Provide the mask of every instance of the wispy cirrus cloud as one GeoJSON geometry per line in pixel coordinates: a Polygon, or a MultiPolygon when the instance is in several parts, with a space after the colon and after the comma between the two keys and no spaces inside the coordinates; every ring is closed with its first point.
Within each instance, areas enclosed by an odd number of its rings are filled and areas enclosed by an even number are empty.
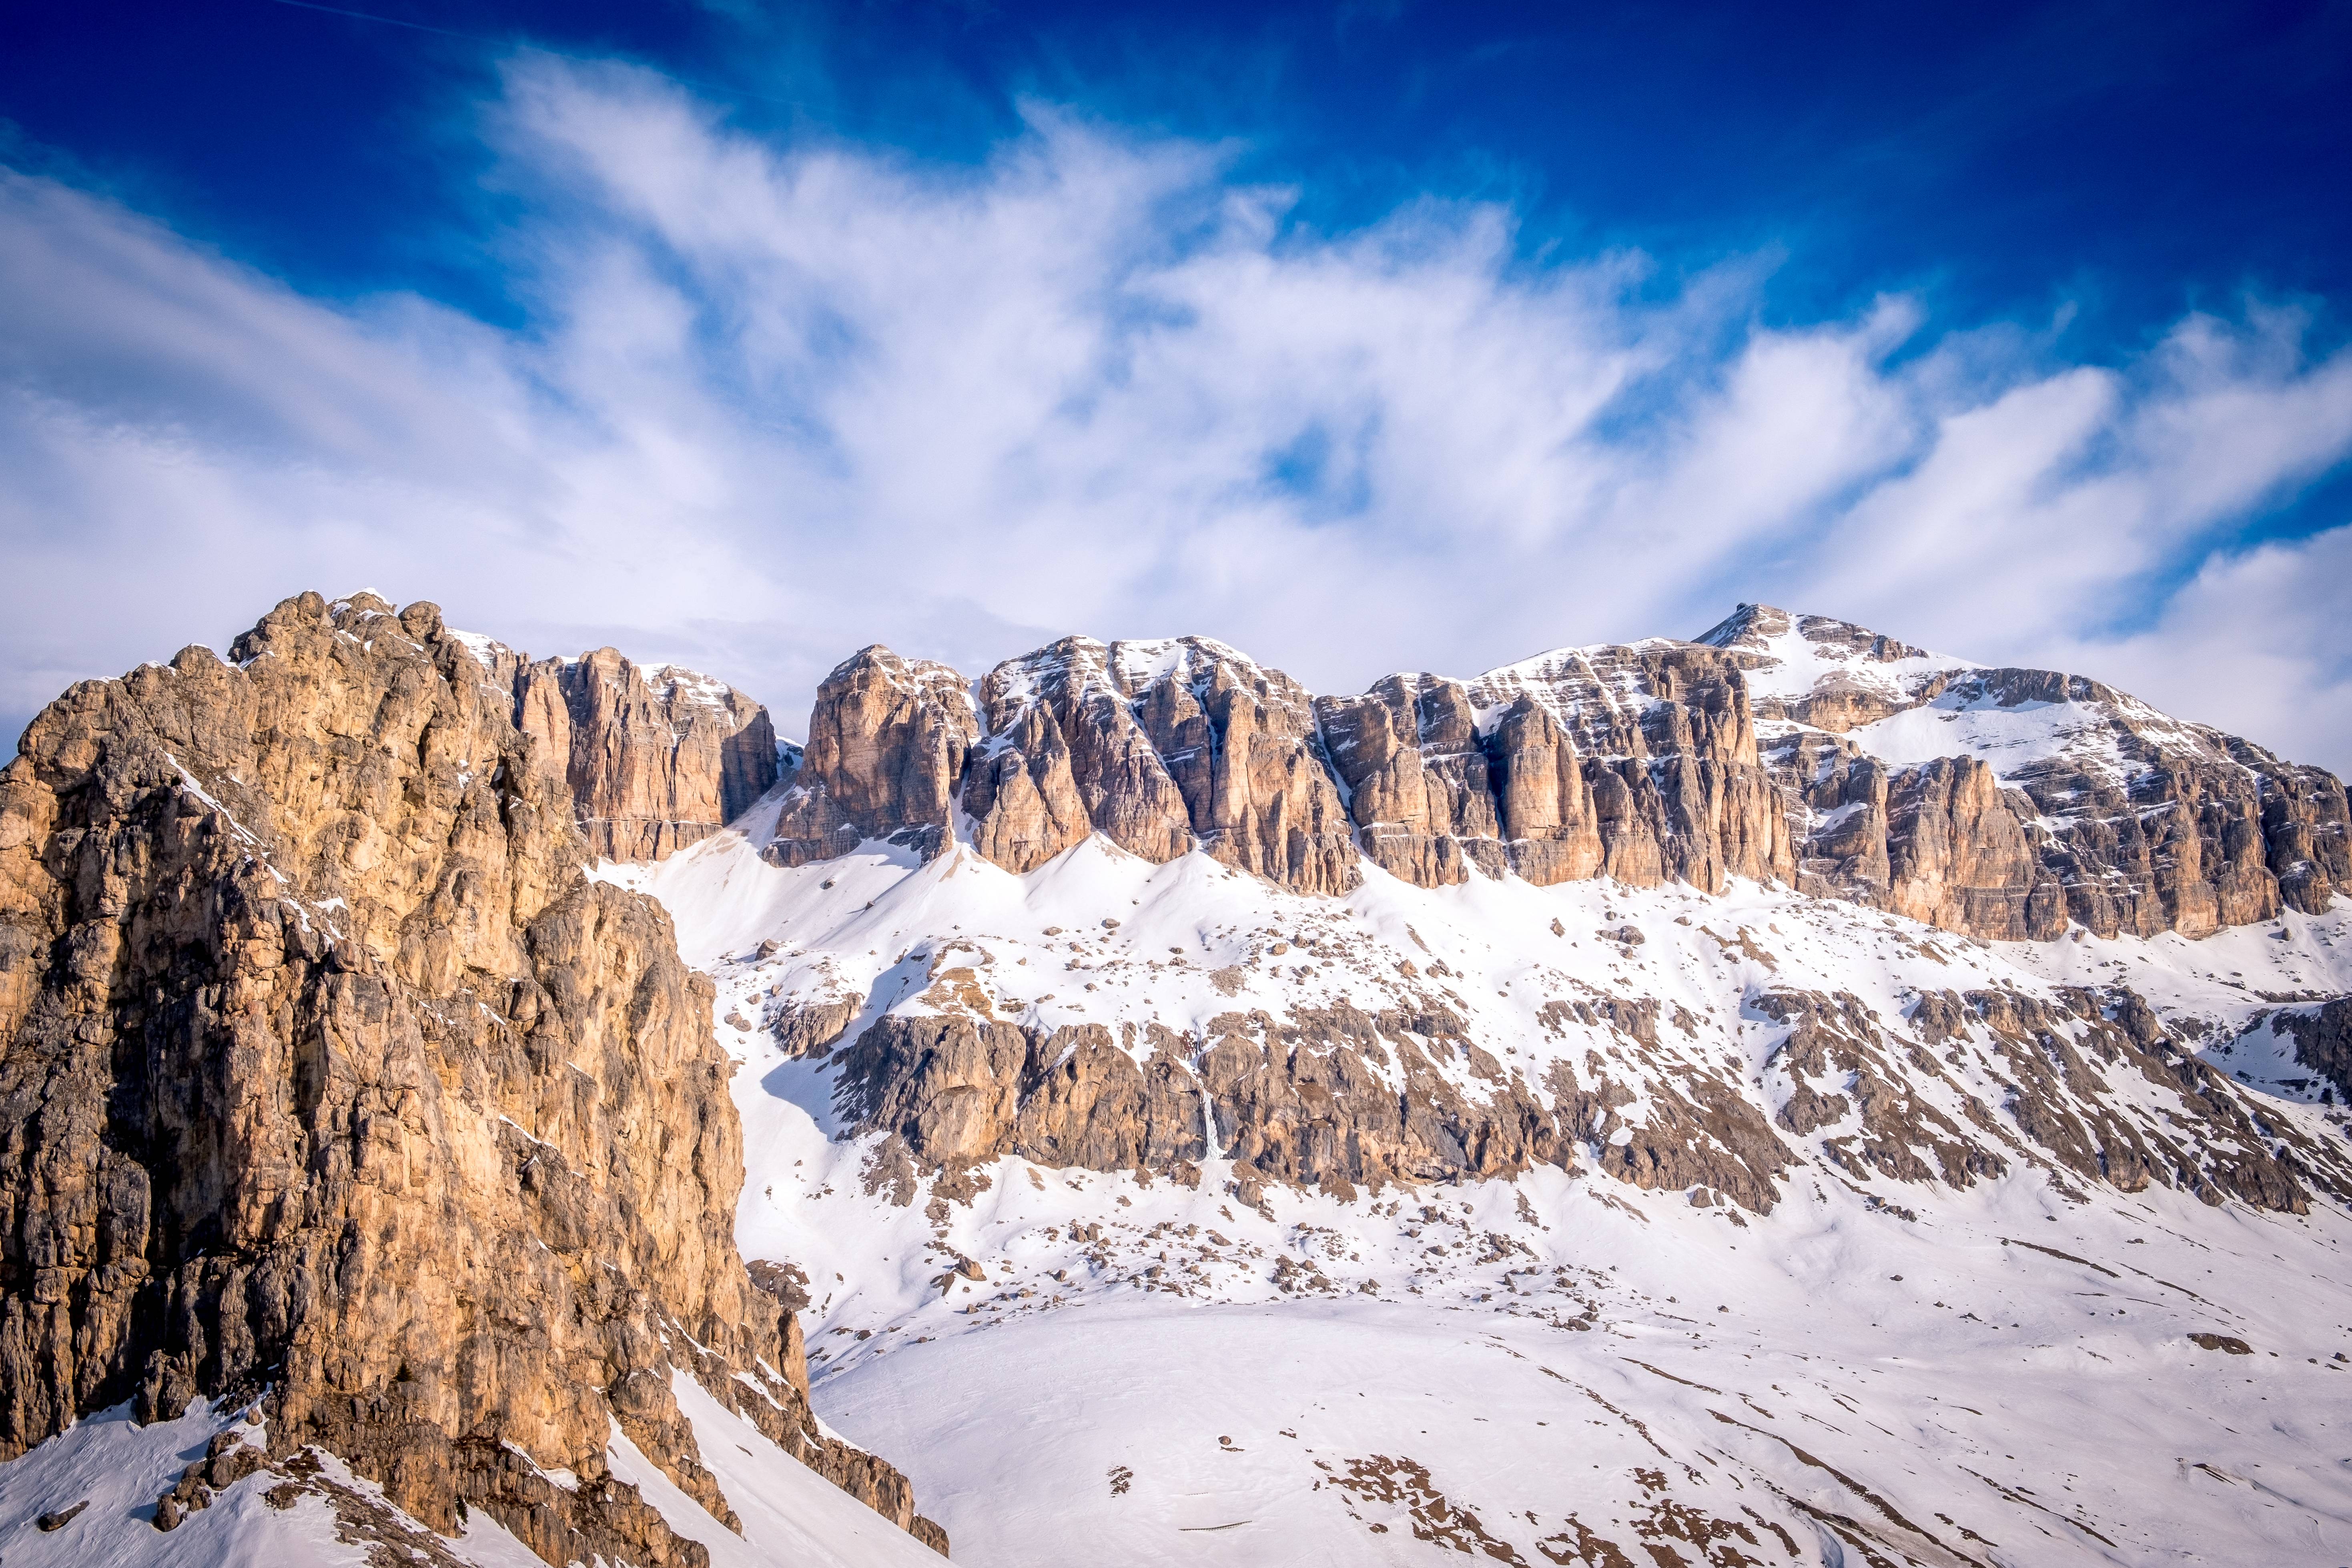
{"type": "Polygon", "coordinates": [[[815,679],[848,649],[876,639],[977,668],[1057,633],[1219,635],[1323,689],[1352,689],[1396,667],[1469,671],[1558,643],[1699,630],[1743,596],[1798,604],[1979,658],[2069,664],[2313,760],[2352,763],[2352,691],[2327,626],[2343,534],[2238,551],[2245,521],[2352,450],[2352,358],[2308,359],[2291,313],[2188,318],[2133,363],[2069,365],[2027,330],[1945,335],[1907,299],[1796,329],[1759,325],[1769,270],[1737,265],[1665,288],[1639,256],[1528,257],[1504,208],[1425,198],[1341,235],[1301,227],[1286,192],[1241,183],[1224,149],[1136,134],[1045,107],[983,167],[943,168],[866,146],[764,142],[657,78],[544,60],[515,66],[484,121],[516,217],[497,254],[528,320],[499,328],[417,298],[310,299],[89,192],[19,174],[0,181],[0,531],[17,569],[0,593],[0,710],[26,713],[67,681],[225,635],[284,592],[367,583],[541,652],[605,642],[703,665],[761,695],[795,728],[815,679]]]}

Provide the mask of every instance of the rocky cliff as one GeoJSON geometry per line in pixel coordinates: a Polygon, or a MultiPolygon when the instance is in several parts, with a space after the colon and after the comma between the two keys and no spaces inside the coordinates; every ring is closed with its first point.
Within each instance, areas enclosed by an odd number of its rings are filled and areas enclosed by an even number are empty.
{"type": "Polygon", "coordinates": [[[801,766],[767,852],[773,863],[793,866],[838,857],[869,837],[901,844],[929,859],[952,840],[952,810],[968,756],[981,730],[962,677],[944,665],[902,658],[876,644],[833,669],[818,690],[801,766]]]}
{"type": "Polygon", "coordinates": [[[2288,763],[2246,741],[2173,718],[2096,681],[2051,671],[1983,667],[1934,655],[1843,622],[1746,605],[1701,640],[1724,650],[1742,668],[1763,737],[1763,753],[1783,793],[1800,847],[1800,886],[1870,903],[1951,929],[1999,939],[2049,939],[2074,921],[2103,936],[2177,931],[2192,937],[2269,920],[2285,907],[2318,913],[2352,878],[2352,845],[2343,784],[2321,769],[2288,763]]]}
{"type": "MultiPolygon", "coordinates": [[[[672,1391],[683,1377],[942,1548],[887,1466],[818,1436],[795,1365],[790,1313],[749,1276],[731,1239],[742,1152],[705,981],[685,968],[659,905],[583,875],[591,852],[547,742],[516,725],[512,687],[428,605],[304,595],[283,603],[220,658],[203,648],[68,692],[30,725],[0,789],[0,1455],[17,1455],[92,1409],[130,1399],[142,1419],[175,1415],[194,1399],[266,1396],[268,1464],[287,1471],[311,1445],[340,1456],[415,1517],[447,1531],[467,1506],[491,1514],[545,1558],[697,1563],[708,1556],[612,1474],[604,1455],[615,1427],[718,1518],[733,1517],[672,1391]]],[[[620,695],[582,694],[590,714],[627,710],[635,671],[590,659],[620,695]]],[[[201,1466],[158,1509],[159,1527],[210,1497],[201,1466]]],[[[620,801],[661,770],[600,773],[620,801]]]]}
{"type": "MultiPolygon", "coordinates": [[[[1853,1178],[1965,1188],[2018,1169],[2042,1171],[2063,1191],[2080,1182],[2132,1193],[2155,1185],[2302,1214],[2316,1193],[2352,1202],[2352,1157],[2272,1117],[2204,1063],[2129,990],[2066,989],[2048,998],[2005,987],[1928,994],[1892,1016],[1847,993],[1756,984],[1742,1006],[1779,1037],[1754,1080],[1708,1049],[1707,1024],[1684,1009],[1570,985],[1537,1010],[1549,1064],[1538,1072],[1513,1061],[1512,1034],[1461,1016],[1439,987],[1395,986],[1391,1007],[1349,999],[1223,1013],[1186,1028],[1156,1018],[1046,1027],[994,1016],[970,969],[953,969],[916,1008],[875,1019],[835,1059],[837,1102],[853,1134],[885,1136],[875,1163],[910,1199],[919,1174],[952,1198],[972,1195],[965,1172],[1015,1155],[1040,1165],[1163,1175],[1193,1185],[1211,1155],[1232,1162],[1237,1196],[1254,1207],[1276,1183],[1339,1195],[1518,1176],[1535,1167],[1591,1168],[1644,1190],[1680,1191],[1762,1215],[1779,1204],[1790,1172],[1812,1160],[1853,1178]]],[[[2340,1074],[2341,1041],[2318,1025],[2319,1050],[2340,1074]]],[[[769,1014],[781,1036],[797,1017],[789,1004],[769,1014]]]]}
{"type": "Polygon", "coordinates": [[[1358,885],[1360,859],[1420,887],[1510,874],[1540,886],[1601,877],[1635,888],[1678,882],[1716,893],[1732,878],[1792,885],[1988,939],[2047,940],[2076,923],[2102,935],[2208,932],[2269,920],[2284,908],[2317,912],[2352,879],[2352,818],[2340,781],[2077,676],[1969,665],[1844,623],[1748,605],[1700,639],[1561,649],[1464,681],[1425,672],[1390,676],[1359,697],[1312,697],[1289,678],[1205,638],[1105,644],[1074,637],[999,666],[970,689],[955,671],[870,648],[835,670],[818,695],[808,763],[769,854],[787,866],[839,856],[867,837],[894,839],[935,857],[963,829],[980,855],[1025,873],[1096,834],[1155,864],[1195,849],[1301,893],[1340,893],[1358,885]]]}
{"type": "Polygon", "coordinates": [[[1545,884],[1603,875],[1643,888],[1675,879],[1716,892],[1727,876],[1785,880],[1794,867],[1781,802],[1759,759],[1744,684],[1735,662],[1705,647],[1661,640],[1631,646],[1561,650],[1461,683],[1428,674],[1391,677],[1360,699],[1319,699],[1318,707],[1367,853],[1386,869],[1424,887],[1461,881],[1471,865],[1545,884]]]}
{"type": "Polygon", "coordinates": [[[721,681],[673,665],[637,665],[609,647],[572,658],[536,659],[478,634],[451,632],[476,656],[491,687],[509,696],[514,724],[541,742],[533,755],[574,801],[574,819],[594,856],[615,860],[652,862],[708,837],[742,813],[779,780],[779,747],[767,709],[721,681]]]}
{"type": "Polygon", "coordinates": [[[980,686],[988,731],[964,789],[964,809],[975,823],[975,847],[999,863],[1024,871],[1096,831],[1146,860],[1164,862],[1197,847],[1216,859],[1304,893],[1340,893],[1356,884],[1355,853],[1346,816],[1324,758],[1309,696],[1296,681],[1207,638],[1102,644],[1076,637],[995,668],[980,686]]]}
{"type": "Polygon", "coordinates": [[[723,683],[674,666],[640,667],[608,647],[579,657],[524,664],[513,680],[517,727],[541,740],[543,764],[557,769],[574,803],[575,818],[593,855],[626,861],[656,861],[715,832],[744,811],[778,781],[778,744],[767,709],[723,683]]]}
{"type": "MultiPolygon", "coordinates": [[[[1980,939],[2190,934],[2324,908],[2350,872],[2341,784],[2074,676],[1970,666],[1846,624],[1747,605],[1701,639],[1562,649],[1469,679],[1401,673],[1358,697],[1310,697],[1292,679],[1206,639],[1106,644],[1073,637],[996,667],[970,691],[954,672],[870,648],[833,675],[813,717],[810,762],[768,858],[790,867],[893,835],[933,858],[956,842],[1019,874],[1099,838],[1151,865],[1199,849],[1293,894],[1360,889],[1360,859],[1421,889],[1482,880],[1724,892],[1733,878],[1864,906],[1980,939]]],[[[1665,988],[1638,996],[1541,968],[1503,973],[1496,996],[1536,996],[1531,1019],[1483,1025],[1456,963],[1412,945],[1369,945],[1336,900],[1214,970],[1215,991],[1240,999],[1266,973],[1277,992],[1183,1016],[1123,1001],[1139,976],[1181,973],[1192,946],[1098,963],[1093,937],[1058,937],[1046,977],[1016,980],[980,945],[910,930],[900,992],[779,997],[765,1005],[771,1030],[796,1056],[831,1051],[845,1121],[915,1170],[951,1173],[1004,1158],[1194,1178],[1202,1162],[1232,1160],[1241,1180],[1342,1191],[1496,1176],[1586,1161],[1640,1186],[1699,1189],[1760,1213],[1809,1153],[1850,1174],[1961,1186],[2023,1166],[2131,1191],[2153,1183],[2282,1209],[2352,1191],[2352,1169],[2331,1149],[2272,1129],[2196,1056],[2194,1031],[2166,1030],[2130,989],[1922,984],[1898,1008],[1779,979],[1766,936],[1699,928],[1747,973],[1732,1012],[1785,1032],[1751,1088],[1706,1044],[1719,1029],[1665,988]],[[1509,1058],[1532,1027],[1556,1057],[1539,1071],[1509,1058]],[[1356,976],[1354,994],[1314,994],[1332,973],[1356,976]]],[[[1640,963],[1641,929],[1607,924],[1598,934],[1613,964],[1640,963]]]]}

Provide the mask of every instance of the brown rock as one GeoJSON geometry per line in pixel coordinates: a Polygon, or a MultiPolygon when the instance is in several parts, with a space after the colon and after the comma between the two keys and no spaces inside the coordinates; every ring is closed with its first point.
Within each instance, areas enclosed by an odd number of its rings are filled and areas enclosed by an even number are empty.
{"type": "Polygon", "coordinates": [[[1286,675],[1260,666],[1211,638],[1185,637],[1168,644],[1115,644],[1113,670],[1183,798],[1201,848],[1215,858],[1305,893],[1340,893],[1360,881],[1354,837],[1318,740],[1309,693],[1286,675]]]}
{"type": "Polygon", "coordinates": [[[1806,645],[1810,683],[1794,689],[1777,679],[1756,710],[1771,730],[1764,756],[1790,802],[1802,842],[1802,887],[1880,905],[1971,935],[2048,939],[2076,921],[2103,936],[2176,931],[2192,936],[2273,918],[2284,905],[2316,912],[2352,876],[2352,837],[2341,782],[2206,726],[2182,722],[2100,682],[2045,670],[1969,667],[1840,621],[1745,605],[1700,639],[1760,676],[1778,670],[1792,637],[1806,645]],[[1959,755],[1897,768],[1865,758],[1846,732],[1928,704],[1948,711],[2065,707],[2068,733],[2053,755],[2033,751],[2015,764],[1959,755]]]}
{"type": "MultiPolygon", "coordinates": [[[[1136,701],[1112,672],[1127,645],[1107,646],[1084,637],[1069,637],[996,668],[982,682],[981,695],[994,748],[998,735],[1024,753],[1024,726],[1048,726],[1065,746],[1078,811],[1076,824],[1065,824],[1057,847],[1077,843],[1090,831],[1100,831],[1121,848],[1158,864],[1177,858],[1194,847],[1193,823],[1186,800],[1136,714],[1136,701]]],[[[992,796],[990,773],[975,763],[967,791],[966,811],[983,820],[992,796]]],[[[982,852],[1010,866],[1014,863],[983,847],[982,852]]]]}
{"type": "Polygon", "coordinates": [[[981,852],[1015,870],[1027,870],[1097,830],[1132,854],[1163,863],[1197,847],[1216,858],[1304,892],[1344,892],[1358,880],[1353,839],[1317,737],[1310,699],[1297,682],[1207,638],[1102,644],[1073,637],[998,667],[981,685],[990,740],[975,751],[963,799],[981,852]]]}
{"type": "Polygon", "coordinates": [[[971,753],[964,793],[965,810],[973,819],[973,847],[980,854],[1018,874],[1029,871],[1085,839],[1093,829],[1073,777],[1072,754],[1052,710],[1031,703],[992,730],[989,739],[971,753]]]}
{"type": "MultiPolygon", "coordinates": [[[[539,758],[570,789],[579,826],[593,854],[620,860],[654,861],[710,835],[742,813],[778,781],[777,741],[766,708],[722,683],[674,666],[640,667],[607,647],[574,658],[520,664],[511,677],[517,727],[541,742],[539,758]]],[[[507,662],[499,650],[485,657],[493,668],[507,662]]]]}
{"type": "Polygon", "coordinates": [[[1790,881],[1796,870],[1785,802],[1759,756],[1738,660],[1711,647],[1658,640],[1632,646],[1559,650],[1459,683],[1432,676],[1391,677],[1362,699],[1324,699],[1318,708],[1368,854],[1394,873],[1426,886],[1460,880],[1473,863],[1545,884],[1605,875],[1638,887],[1676,879],[1716,892],[1728,875],[1790,881]]]}
{"type": "MultiPolygon", "coordinates": [[[[338,1454],[414,1515],[447,1531],[460,1502],[489,1511],[551,1563],[591,1556],[688,1564],[702,1554],[603,1468],[614,1421],[683,1488],[728,1517],[668,1389],[680,1369],[797,1453],[826,1455],[798,1392],[759,1370],[784,1357],[780,1312],[749,1279],[731,1240],[742,1153],[705,982],[683,967],[667,916],[653,900],[587,879],[571,800],[513,724],[509,700],[430,606],[306,595],[282,603],[221,660],[203,649],[71,690],[35,721],[0,781],[0,1448],[17,1455],[87,1411],[130,1397],[142,1420],[176,1415],[193,1398],[269,1392],[271,1458],[290,1468],[309,1443],[338,1454]],[[576,1493],[550,1485],[515,1450],[583,1479],[576,1493]]],[[[232,1482],[242,1458],[211,1456],[207,1473],[232,1482]]],[[[200,1475],[179,1507],[210,1495],[200,1475]]]]}
{"type": "Polygon", "coordinates": [[[797,866],[838,857],[869,837],[908,846],[927,860],[941,854],[952,840],[952,810],[969,752],[981,733],[963,678],[944,665],[904,658],[876,644],[835,668],[819,688],[801,769],[782,809],[774,838],[762,853],[778,865],[797,866]]]}
{"type": "MultiPolygon", "coordinates": [[[[1364,856],[1392,874],[1424,888],[1462,882],[1474,863],[1496,875],[1507,868],[1486,751],[1462,684],[1424,674],[1387,676],[1361,698],[1317,698],[1315,709],[1333,766],[1349,792],[1349,807],[1364,856]]],[[[1530,795],[1540,789],[1540,781],[1530,779],[1530,795]]]]}

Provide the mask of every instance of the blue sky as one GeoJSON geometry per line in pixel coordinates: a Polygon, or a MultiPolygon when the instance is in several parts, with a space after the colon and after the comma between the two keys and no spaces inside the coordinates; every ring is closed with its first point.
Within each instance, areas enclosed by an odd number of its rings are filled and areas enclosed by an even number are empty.
{"type": "Polygon", "coordinates": [[[542,653],[601,643],[712,668],[798,720],[822,670],[866,640],[978,667],[1057,633],[1220,635],[1330,689],[1408,666],[1465,672],[1559,643],[1697,631],[1742,597],[1845,615],[1971,657],[2066,665],[2338,769],[2352,763],[2352,533],[2351,202],[2352,6],[1448,6],[522,5],[222,4],[58,9],[14,20],[0,71],[0,531],[26,567],[0,595],[0,718],[18,721],[66,681],[228,635],[284,593],[371,584],[542,653]]]}

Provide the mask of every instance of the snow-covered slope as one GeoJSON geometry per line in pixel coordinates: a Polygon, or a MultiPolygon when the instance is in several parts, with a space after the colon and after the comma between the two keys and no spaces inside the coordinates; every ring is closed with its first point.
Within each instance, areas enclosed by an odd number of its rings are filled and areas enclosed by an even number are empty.
{"type": "MultiPolygon", "coordinates": [[[[542,1568],[541,1558],[484,1512],[467,1513],[456,1538],[438,1535],[386,1500],[382,1489],[317,1449],[288,1467],[295,1477],[265,1471],[242,1476],[167,1532],[152,1524],[155,1503],[188,1469],[226,1448],[263,1446],[261,1409],[215,1410],[200,1399],[181,1419],[137,1425],[126,1405],[96,1414],[0,1469],[0,1559],[15,1568],[107,1564],[113,1568],[237,1568],[241,1565],[376,1568],[390,1562],[449,1568],[542,1568]]],[[[714,1518],[615,1430],[608,1457],[616,1479],[635,1486],[677,1533],[706,1546],[713,1568],[937,1568],[944,1560],[780,1449],[682,1374],[674,1388],[709,1468],[741,1519],[740,1535],[714,1518]]]]}
{"type": "MultiPolygon", "coordinates": [[[[2352,990],[2352,907],[2185,938],[1986,943],[1843,902],[1735,880],[1724,895],[1488,877],[1423,889],[1376,870],[1347,899],[1297,896],[1194,853],[1155,867],[1094,838],[1018,877],[961,847],[928,863],[885,845],[796,870],[762,863],[760,816],[659,866],[607,872],[663,900],[690,961],[715,975],[751,1169],[738,1226],[742,1251],[807,1271],[815,1404],[833,1426],[898,1461],[969,1563],[1498,1562],[1573,1563],[2338,1563],[2352,1559],[2352,1485],[2340,1439],[2352,1411],[2345,1113],[2310,1080],[2286,1094],[2263,1018],[2283,1002],[2352,990]],[[1034,1042],[1094,1023],[1137,1057],[1182,1042],[1170,1072],[1205,1084],[1204,1157],[1113,1172],[1006,1153],[932,1166],[835,1093],[862,1033],[889,1019],[1016,1025],[1034,1042]],[[1384,1037],[1402,1096],[1405,1042],[1465,1101],[1523,1101],[1580,1135],[1494,1179],[1292,1183],[1234,1155],[1261,1128],[1213,1085],[1212,1054],[1254,1012],[1257,1038],[1344,1009],[1398,1019],[1451,1014],[1458,1030],[1384,1037]],[[1724,1127],[1734,1100],[1786,1151],[1779,1171],[1724,1127]],[[838,1051],[807,1057],[807,1018],[836,1007],[838,1051]],[[1703,1177],[1633,1158],[1681,1136],[1703,1177]],[[1567,1117],[1566,1082],[1603,1110],[1567,1117]]],[[[965,1126],[982,1088],[946,1089],[965,1126]]],[[[1298,1060],[1325,1047],[1308,1026],[1290,1045],[1298,1060]]]]}

